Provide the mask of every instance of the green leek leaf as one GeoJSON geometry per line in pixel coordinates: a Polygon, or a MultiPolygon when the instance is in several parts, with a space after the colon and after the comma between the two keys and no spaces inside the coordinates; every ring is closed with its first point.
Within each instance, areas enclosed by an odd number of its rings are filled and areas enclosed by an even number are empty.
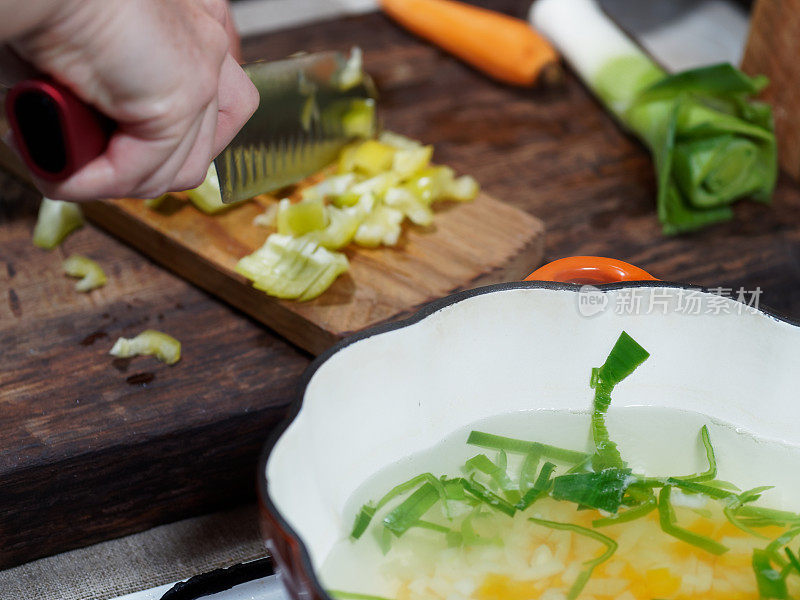
{"type": "Polygon", "coordinates": [[[491,507],[509,516],[513,517],[516,512],[516,508],[508,502],[485,487],[473,479],[470,480],[463,478],[459,481],[466,492],[491,507]]]}
{"type": "Polygon", "coordinates": [[[439,493],[434,486],[426,482],[397,507],[384,517],[383,523],[386,528],[399,537],[418,522],[421,518],[440,498],[439,493]]]}
{"type": "Polygon", "coordinates": [[[759,597],[763,599],[775,599],[784,600],[789,598],[785,578],[779,571],[773,568],[770,559],[770,555],[766,550],[757,549],[753,551],[752,565],[755,574],[759,592],[759,597]]]}
{"type": "Polygon", "coordinates": [[[620,508],[625,491],[636,479],[631,474],[631,470],[611,468],[592,473],[579,473],[562,475],[554,479],[552,497],[557,500],[565,500],[588,507],[605,511],[611,513],[616,513],[620,508]]]}
{"type": "Polygon", "coordinates": [[[605,419],[611,400],[611,394],[615,386],[625,379],[641,364],[649,357],[649,353],[630,336],[624,330],[620,335],[603,365],[592,376],[592,381],[595,392],[592,417],[591,416],[592,434],[596,448],[596,454],[592,462],[595,470],[602,470],[608,468],[623,468],[624,464],[616,444],[610,438],[605,419]]]}
{"type": "Polygon", "coordinates": [[[676,525],[676,521],[673,508],[670,503],[671,487],[665,487],[660,491],[658,505],[661,528],[665,533],[708,552],[715,555],[720,555],[727,552],[729,548],[718,542],[708,537],[700,535],[680,527],[676,525]]]}
{"type": "Polygon", "coordinates": [[[574,533],[588,537],[597,541],[605,545],[606,549],[601,555],[594,559],[588,560],[583,563],[584,568],[570,588],[567,596],[568,600],[574,600],[578,597],[590,578],[595,568],[612,557],[619,545],[612,539],[600,533],[587,528],[572,524],[555,522],[534,518],[530,518],[529,520],[539,525],[553,529],[570,531],[574,533]]]}
{"type": "Polygon", "coordinates": [[[517,454],[526,454],[536,453],[551,460],[573,464],[581,463],[588,457],[586,453],[559,448],[551,445],[505,437],[477,431],[472,431],[468,437],[467,444],[488,449],[499,450],[517,454]]]}
{"type": "Polygon", "coordinates": [[[717,467],[716,458],[713,446],[711,442],[708,428],[705,424],[701,429],[700,436],[705,450],[709,468],[705,472],[692,475],[674,478],[686,481],[701,482],[715,479],[717,475],[717,467]]]}
{"type": "Polygon", "coordinates": [[[550,490],[552,486],[552,482],[550,478],[556,466],[550,462],[546,462],[543,466],[534,484],[519,501],[516,505],[517,510],[523,511],[527,509],[550,490]]]}

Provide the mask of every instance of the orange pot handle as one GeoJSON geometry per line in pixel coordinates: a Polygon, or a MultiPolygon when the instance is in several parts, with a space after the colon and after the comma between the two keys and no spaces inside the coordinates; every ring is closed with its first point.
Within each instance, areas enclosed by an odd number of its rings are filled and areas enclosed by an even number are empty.
{"type": "Polygon", "coordinates": [[[627,281],[658,281],[658,279],[641,269],[628,263],[619,260],[601,257],[585,256],[577,256],[560,259],[547,264],[530,274],[524,281],[549,281],[593,285],[627,281]]]}

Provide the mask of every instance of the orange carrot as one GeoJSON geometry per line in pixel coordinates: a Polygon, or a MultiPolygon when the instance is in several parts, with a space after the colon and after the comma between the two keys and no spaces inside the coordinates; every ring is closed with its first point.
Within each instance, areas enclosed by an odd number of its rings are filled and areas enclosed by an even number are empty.
{"type": "Polygon", "coordinates": [[[524,21],[492,11],[452,0],[381,0],[383,10],[391,17],[412,32],[434,43],[485,73],[503,82],[515,85],[526,86],[534,84],[539,78],[552,79],[561,74],[557,53],[550,44],[524,21]]]}

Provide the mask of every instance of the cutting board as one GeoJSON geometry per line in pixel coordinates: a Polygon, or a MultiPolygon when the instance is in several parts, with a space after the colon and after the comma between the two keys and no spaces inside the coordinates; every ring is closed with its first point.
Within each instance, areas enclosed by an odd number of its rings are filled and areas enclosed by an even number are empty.
{"type": "Polygon", "coordinates": [[[410,314],[421,305],[455,291],[491,282],[520,279],[540,264],[543,255],[544,225],[538,218],[482,193],[472,203],[438,203],[433,226],[424,228],[406,224],[398,246],[369,249],[351,245],[346,249],[351,269],[318,298],[308,302],[278,300],[252,287],[244,277],[233,271],[238,260],[261,246],[273,229],[253,224],[254,218],[282,197],[298,198],[302,190],[320,179],[317,175],[276,196],[264,195],[216,215],[206,215],[177,196],[155,211],[140,200],[123,199],[98,202],[86,207],[85,213],[92,221],[187,280],[217,296],[260,321],[290,341],[316,355],[350,333],[410,314]]]}

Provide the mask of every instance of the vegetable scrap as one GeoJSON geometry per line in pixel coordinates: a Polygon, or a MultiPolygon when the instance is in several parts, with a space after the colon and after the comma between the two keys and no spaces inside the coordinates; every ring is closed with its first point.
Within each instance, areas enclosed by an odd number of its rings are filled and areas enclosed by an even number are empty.
{"type": "Polygon", "coordinates": [[[169,365],[177,363],[181,357],[181,343],[173,337],[165,333],[156,330],[148,329],[133,338],[120,337],[115,343],[109,353],[113,356],[119,358],[129,358],[142,355],[150,355],[169,365]]]}
{"type": "Polygon", "coordinates": [[[79,278],[81,280],[75,283],[75,289],[79,292],[88,292],[103,286],[106,284],[107,280],[105,273],[99,264],[93,260],[81,255],[73,254],[66,259],[63,263],[63,269],[68,276],[79,278]]]}
{"type": "Polygon", "coordinates": [[[75,203],[43,198],[39,208],[38,215],[33,234],[33,244],[40,248],[50,250],[56,247],[73,231],[83,226],[84,222],[83,214],[79,205],[75,203]]]}
{"type": "Polygon", "coordinates": [[[297,203],[285,198],[257,218],[257,223],[277,229],[256,252],[241,259],[235,270],[251,280],[256,288],[276,297],[304,301],[318,297],[350,266],[347,257],[341,250],[352,243],[364,247],[394,246],[398,243],[405,219],[421,227],[433,224],[433,204],[439,200],[470,201],[478,195],[478,183],[469,176],[456,177],[450,167],[430,165],[433,148],[391,132],[384,132],[379,138],[356,142],[344,148],[338,160],[336,172],[302,191],[302,197],[297,203]]]}

